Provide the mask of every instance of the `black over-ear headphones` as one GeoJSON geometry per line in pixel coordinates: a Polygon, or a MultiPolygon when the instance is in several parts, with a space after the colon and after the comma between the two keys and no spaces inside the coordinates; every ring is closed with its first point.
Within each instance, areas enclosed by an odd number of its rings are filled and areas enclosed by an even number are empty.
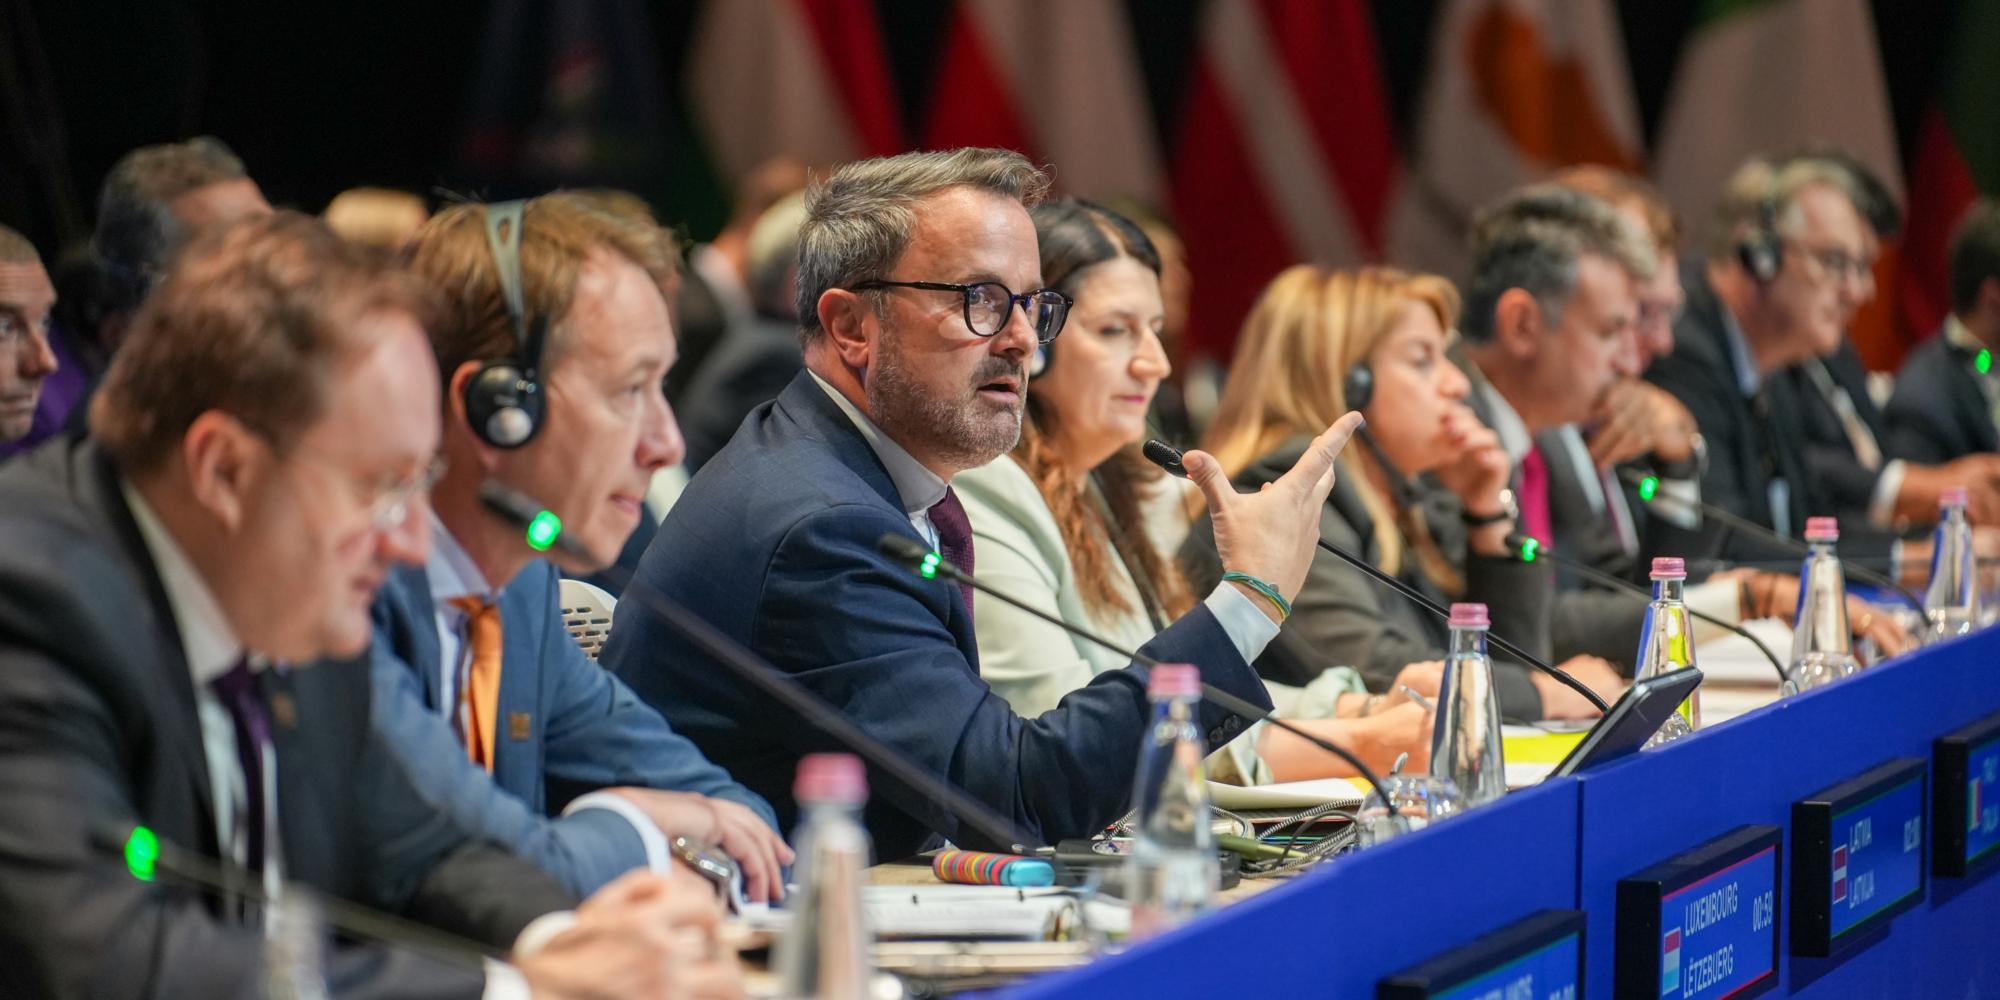
{"type": "Polygon", "coordinates": [[[1350,410],[1357,411],[1364,409],[1372,399],[1373,385],[1372,370],[1365,359],[1351,366],[1343,380],[1343,395],[1346,407],[1350,410]]]}
{"type": "Polygon", "coordinates": [[[480,439],[497,448],[512,449],[525,445],[541,430],[546,399],[537,380],[548,320],[543,316],[527,317],[524,303],[520,259],[525,201],[513,201],[484,207],[487,240],[493,256],[501,292],[509,312],[517,344],[512,356],[487,361],[466,385],[463,393],[469,424],[480,439]]]}
{"type": "Polygon", "coordinates": [[[1783,258],[1783,243],[1778,231],[1778,217],[1777,192],[1779,172],[1785,167],[1783,162],[1772,162],[1765,191],[1757,205],[1757,228],[1737,245],[1738,258],[1745,270],[1760,284],[1767,284],[1777,277],[1783,258]]]}

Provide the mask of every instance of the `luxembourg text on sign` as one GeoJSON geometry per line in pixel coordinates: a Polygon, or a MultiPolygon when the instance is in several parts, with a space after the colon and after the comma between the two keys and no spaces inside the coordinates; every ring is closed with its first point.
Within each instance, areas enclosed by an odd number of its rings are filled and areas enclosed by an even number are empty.
{"type": "Polygon", "coordinates": [[[1773,929],[1778,851],[1774,845],[1661,899],[1662,942],[1660,996],[1691,1000],[1698,997],[1723,997],[1774,972],[1773,929]]]}

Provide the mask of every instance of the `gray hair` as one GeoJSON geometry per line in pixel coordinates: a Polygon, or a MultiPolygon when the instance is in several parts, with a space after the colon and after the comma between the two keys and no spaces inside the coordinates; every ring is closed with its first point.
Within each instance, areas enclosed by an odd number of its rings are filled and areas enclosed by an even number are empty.
{"type": "Polygon", "coordinates": [[[92,257],[104,275],[105,310],[116,313],[136,308],[167,269],[168,260],[188,236],[169,210],[173,199],[205,186],[248,177],[242,161],[219,139],[203,135],[183,142],[140,147],[124,155],[111,169],[100,191],[97,225],[91,241],[92,257]]]}
{"type": "Polygon", "coordinates": [[[1782,159],[1753,157],[1738,167],[1730,176],[1715,209],[1705,249],[1711,260],[1734,259],[1740,245],[1757,233],[1768,211],[1779,236],[1796,233],[1805,223],[1798,201],[1799,194],[1812,187],[1829,187],[1841,193],[1859,213],[1873,201],[1866,184],[1841,162],[1825,156],[1806,155],[1782,159]]]}
{"type": "Polygon", "coordinates": [[[1473,272],[1466,291],[1459,332],[1471,343],[1492,339],[1496,307],[1502,295],[1514,287],[1528,291],[1542,308],[1550,325],[1559,324],[1561,312],[1576,289],[1578,258],[1587,253],[1609,258],[1639,281],[1650,280],[1658,264],[1650,238],[1609,203],[1558,184],[1543,183],[1513,191],[1478,213],[1473,225],[1473,272]]]}
{"type": "Polygon", "coordinates": [[[0,263],[13,264],[41,264],[41,259],[37,250],[31,241],[16,231],[4,225],[0,225],[0,263]]]}
{"type": "Polygon", "coordinates": [[[1050,177],[1016,151],[989,148],[965,148],[940,152],[915,152],[845,164],[806,190],[806,214],[800,229],[796,301],[802,342],[809,344],[825,335],[817,313],[817,303],[825,291],[883,277],[904,253],[915,223],[915,203],[949,188],[972,186],[1033,206],[1047,194],[1050,177]]]}

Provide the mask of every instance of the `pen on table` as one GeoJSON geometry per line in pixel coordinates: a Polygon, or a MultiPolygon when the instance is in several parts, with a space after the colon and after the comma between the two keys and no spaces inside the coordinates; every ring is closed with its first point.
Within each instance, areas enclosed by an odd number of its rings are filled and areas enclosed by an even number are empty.
{"type": "Polygon", "coordinates": [[[1399,685],[1399,690],[1427,711],[1435,711],[1433,704],[1426,698],[1408,685],[1399,685]]]}

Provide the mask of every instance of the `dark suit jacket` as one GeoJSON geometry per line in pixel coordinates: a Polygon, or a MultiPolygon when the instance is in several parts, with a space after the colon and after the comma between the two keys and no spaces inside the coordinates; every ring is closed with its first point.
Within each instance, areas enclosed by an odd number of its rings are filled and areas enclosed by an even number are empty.
{"type": "MultiPolygon", "coordinates": [[[[63,437],[0,470],[0,799],[9,805],[0,815],[0,995],[46,997],[222,997],[260,994],[261,935],[220,916],[212,898],[132,879],[114,845],[136,824],[149,825],[163,841],[210,857],[219,854],[210,787],[189,671],[163,586],[120,493],[114,469],[94,446],[63,437]]],[[[283,851],[289,877],[323,892],[421,920],[504,950],[534,916],[570,905],[571,898],[529,865],[468,837],[414,796],[401,769],[368,734],[369,692],[365,667],[351,664],[259,675],[274,708],[283,851]]],[[[327,971],[336,996],[478,996],[481,972],[376,947],[351,947],[334,952],[327,971]]]]}
{"type": "Polygon", "coordinates": [[[686,462],[690,472],[697,471],[730,440],[749,413],[761,404],[775,398],[803,368],[796,321],[759,317],[732,327],[690,383],[675,411],[687,444],[686,462]]]}
{"type": "MultiPolygon", "coordinates": [[[[1776,526],[1770,500],[1770,483],[1780,479],[1788,484],[1787,529],[1798,538],[1808,515],[1837,515],[1840,505],[1813,478],[1805,457],[1807,438],[1802,416],[1804,405],[1794,380],[1781,372],[1762,380],[1755,400],[1744,397],[1728,342],[1722,305],[1709,286],[1698,261],[1683,276],[1688,293],[1687,308],[1675,327],[1675,349],[1654,361],[1645,377],[1676,395],[1695,418],[1708,446],[1709,465],[1702,482],[1702,500],[1767,527],[1776,526]]],[[[1661,521],[1652,535],[1646,556],[1667,555],[1689,558],[1762,561],[1796,559],[1796,552],[1706,519],[1692,532],[1661,521]]],[[[1856,523],[1842,522],[1841,555],[1877,559],[1889,554],[1893,535],[1856,523]]]]}
{"type": "MultiPolygon", "coordinates": [[[[1450,633],[1444,621],[1337,558],[1320,551],[1316,555],[1289,617],[1277,638],[1255,662],[1260,674],[1275,682],[1304,686],[1329,667],[1346,664],[1361,673],[1371,691],[1385,691],[1407,663],[1444,658],[1450,633]]],[[[1398,578],[1442,605],[1455,600],[1487,602],[1494,632],[1543,657],[1548,653],[1547,619],[1552,580],[1544,568],[1511,560],[1466,555],[1463,530],[1455,499],[1420,484],[1416,488],[1440,548],[1466,575],[1465,595],[1452,597],[1426,578],[1407,549],[1398,578]]],[[[1374,524],[1351,477],[1343,470],[1321,512],[1319,530],[1324,539],[1377,565],[1384,561],[1374,524]]],[[[1526,669],[1495,649],[1497,687],[1504,716],[1539,720],[1543,707],[1526,669]]],[[[1234,477],[1237,488],[1252,491],[1283,476],[1303,454],[1311,440],[1300,436],[1285,443],[1234,477]]],[[[1182,550],[1183,562],[1196,586],[1212,586],[1221,576],[1207,519],[1196,524],[1182,550]]]]}
{"type": "MultiPolygon", "coordinates": [[[[1866,371],[1852,342],[1843,336],[1840,347],[1832,356],[1811,360],[1779,374],[1790,380],[1801,403],[1801,422],[1805,436],[1805,464],[1815,495],[1834,505],[1828,509],[1841,519],[1844,533],[1849,525],[1866,526],[1869,508],[1882,472],[1881,466],[1871,469],[1862,464],[1835,408],[1816,383],[1809,369],[1817,364],[1833,383],[1850,398],[1858,418],[1881,446],[1887,430],[1883,417],[1866,388],[1866,371]]],[[[1890,458],[1884,446],[1883,465],[1890,458]]]]}
{"type": "Polygon", "coordinates": [[[1885,451],[1893,457],[1929,464],[1942,464],[1969,454],[2000,450],[2000,435],[1996,433],[1991,407],[1973,369],[1974,358],[1968,352],[1947,342],[1941,331],[1911,352],[1897,378],[1896,388],[1885,409],[1885,451]]]}
{"type": "MultiPolygon", "coordinates": [[[[1551,605],[1550,636],[1553,656],[1557,661],[1584,654],[1603,657],[1629,676],[1633,669],[1646,600],[1629,593],[1605,588],[1555,565],[1558,591],[1551,605]]],[[[1548,469],[1551,519],[1554,530],[1553,551],[1624,579],[1645,582],[1648,578],[1635,553],[1627,551],[1610,514],[1591,507],[1584,476],[1597,477],[1596,467],[1575,462],[1557,432],[1537,436],[1548,469]]],[[[1621,481],[1616,484],[1625,502],[1621,516],[1630,518],[1642,552],[1653,522],[1635,493],[1621,481]]]]}
{"type": "Polygon", "coordinates": [[[401,567],[379,593],[373,610],[376,632],[373,666],[377,704],[375,729],[403,760],[420,794],[460,825],[531,860],[578,894],[589,894],[622,873],[647,864],[643,845],[629,823],[613,814],[595,809],[550,819],[577,795],[607,787],[633,786],[692,792],[742,803],[774,824],[769,805],[714,765],[621,682],[584,655],[562,624],[555,568],[539,560],[529,565],[499,594],[504,654],[493,774],[470,762],[440,707],[446,696],[440,689],[439,643],[429,579],[423,567],[401,567]]]}
{"type": "MultiPolygon", "coordinates": [[[[649,590],[681,603],[926,769],[959,786],[1046,842],[1093,834],[1126,809],[1148,711],[1143,669],[1105,672],[1036,719],[1022,719],[978,677],[975,635],[957,585],[921,578],[876,552],[884,533],[918,538],[887,471],[852,422],[803,371],[776,400],[756,409],[733,440],[696,476],[664,522],[618,612],[603,660],[714,760],[772,803],[788,828],[798,815],[790,791],[798,761],[804,753],[840,749],[810,726],[761,696],[677,633],[639,598],[649,590]]],[[[988,846],[933,801],[873,770],[866,822],[881,858],[907,856],[938,832],[965,846],[988,846]]],[[[1164,661],[1196,663],[1208,682],[1267,707],[1264,688],[1206,607],[1197,607],[1147,645],[1146,652],[1164,661]]],[[[1240,721],[1207,707],[1202,724],[1212,747],[1242,732],[1240,721]]]]}

